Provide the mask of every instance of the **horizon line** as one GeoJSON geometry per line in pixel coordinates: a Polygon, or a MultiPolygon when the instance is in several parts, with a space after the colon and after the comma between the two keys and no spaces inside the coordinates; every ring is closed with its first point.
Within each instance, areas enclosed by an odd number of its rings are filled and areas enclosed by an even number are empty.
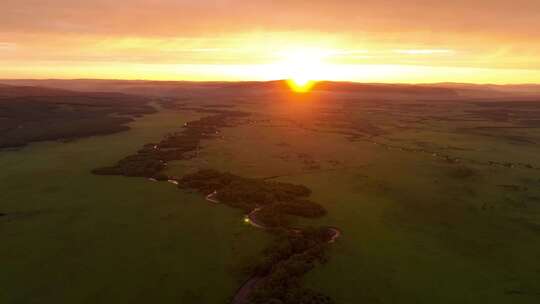
{"type": "MultiPolygon", "coordinates": [[[[289,79],[259,80],[181,80],[183,79],[175,80],[153,79],[133,79],[111,78],[0,78],[0,82],[3,81],[118,81],[141,82],[160,82],[164,83],[168,82],[189,83],[260,83],[285,82],[289,79]]],[[[443,85],[447,84],[464,85],[493,86],[531,86],[540,85],[540,82],[508,83],[491,83],[469,82],[455,82],[451,81],[435,82],[365,82],[349,80],[313,80],[314,82],[319,83],[323,82],[332,83],[339,83],[362,84],[371,85],[376,84],[399,85],[443,85]]]]}

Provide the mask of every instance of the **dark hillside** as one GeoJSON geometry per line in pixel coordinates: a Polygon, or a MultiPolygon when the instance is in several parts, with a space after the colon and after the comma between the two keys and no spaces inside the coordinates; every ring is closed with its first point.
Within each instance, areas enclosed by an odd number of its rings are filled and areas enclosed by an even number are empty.
{"type": "Polygon", "coordinates": [[[24,146],[30,142],[50,140],[68,140],[88,136],[114,133],[130,129],[126,124],[132,120],[134,116],[138,116],[155,112],[154,108],[148,105],[148,100],[144,98],[117,93],[86,93],[55,89],[25,86],[11,86],[1,85],[0,90],[0,148],[24,146]]]}

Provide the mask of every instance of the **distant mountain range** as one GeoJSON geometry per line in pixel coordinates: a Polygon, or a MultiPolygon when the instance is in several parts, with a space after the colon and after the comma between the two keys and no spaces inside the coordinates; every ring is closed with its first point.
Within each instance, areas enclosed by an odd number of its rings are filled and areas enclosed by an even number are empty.
{"type": "MultiPolygon", "coordinates": [[[[25,86],[26,94],[44,94],[69,95],[70,93],[64,90],[83,92],[108,92],[150,96],[157,97],[169,97],[207,95],[229,96],[234,95],[253,95],[290,92],[285,81],[251,82],[206,82],[172,81],[118,80],[103,80],[87,79],[65,80],[54,79],[38,80],[22,80],[0,80],[0,89],[5,96],[11,89],[5,85],[18,86],[25,86]]],[[[470,99],[481,100],[485,99],[508,100],[538,100],[540,96],[540,85],[505,85],[453,83],[418,84],[393,84],[341,82],[324,81],[316,83],[312,91],[316,94],[334,93],[353,98],[386,99],[393,99],[412,98],[424,100],[459,100],[470,99]]]]}

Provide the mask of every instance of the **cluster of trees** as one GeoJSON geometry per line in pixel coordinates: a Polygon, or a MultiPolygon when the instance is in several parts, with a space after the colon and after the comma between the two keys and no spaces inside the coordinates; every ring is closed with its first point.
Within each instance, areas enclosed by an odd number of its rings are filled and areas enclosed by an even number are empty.
{"type": "Polygon", "coordinates": [[[293,200],[276,204],[276,208],[281,212],[286,214],[298,216],[312,218],[317,218],[326,215],[326,210],[320,205],[312,201],[304,199],[296,199],[293,200]]]}
{"type": "Polygon", "coordinates": [[[318,249],[308,253],[321,262],[326,262],[326,257],[324,253],[325,246],[330,239],[329,230],[325,228],[306,227],[296,232],[292,232],[285,229],[275,230],[275,240],[272,246],[266,249],[265,249],[263,258],[253,270],[257,275],[262,276],[266,275],[272,271],[273,267],[279,263],[279,262],[287,260],[293,256],[307,252],[311,249],[318,249]],[[316,256],[312,254],[317,253],[316,256]]]}
{"type": "Polygon", "coordinates": [[[217,191],[216,197],[222,202],[236,208],[241,208],[248,212],[252,211],[256,208],[261,208],[251,216],[256,217],[256,221],[267,227],[273,227],[272,232],[276,234],[276,241],[274,245],[266,250],[262,260],[249,270],[254,276],[263,278],[249,296],[250,304],[329,304],[333,303],[329,297],[307,288],[302,287],[301,278],[319,263],[327,262],[326,247],[332,236],[331,230],[324,228],[290,229],[288,217],[292,215],[312,218],[325,215],[326,211],[321,205],[306,199],[311,192],[306,186],[242,177],[209,169],[200,171],[184,176],[180,181],[180,186],[195,189],[204,194],[211,193],[217,191]]]}
{"type": "Polygon", "coordinates": [[[262,208],[255,214],[257,222],[269,227],[281,227],[288,226],[289,222],[287,217],[288,215],[312,218],[320,217],[326,215],[326,210],[320,205],[305,198],[311,194],[310,189],[305,186],[279,182],[270,182],[260,179],[248,178],[242,177],[228,173],[223,173],[215,170],[207,169],[190,174],[184,176],[180,181],[180,186],[195,189],[204,194],[212,193],[213,191],[217,191],[216,198],[221,202],[235,208],[239,208],[249,212],[258,207],[262,208]]]}
{"type": "Polygon", "coordinates": [[[100,168],[92,170],[92,173],[100,175],[120,175],[136,177],[149,177],[155,178],[165,167],[165,163],[152,154],[148,153],[149,154],[138,154],[129,156],[121,160],[114,166],[100,168]]]}
{"type": "Polygon", "coordinates": [[[262,224],[267,227],[286,227],[290,225],[289,216],[296,216],[310,218],[317,218],[326,215],[326,210],[320,205],[312,201],[305,199],[292,199],[294,200],[283,201],[279,201],[275,203],[266,205],[252,215],[252,219],[254,218],[256,222],[262,224]]]}
{"type": "Polygon", "coordinates": [[[243,112],[229,111],[222,111],[218,114],[202,118],[186,124],[184,130],[166,136],[163,140],[156,144],[152,143],[147,144],[137,151],[137,154],[130,155],[119,161],[113,166],[95,169],[91,172],[101,175],[119,175],[153,178],[159,180],[165,180],[168,178],[160,172],[165,168],[168,161],[185,159],[191,157],[187,152],[195,151],[199,147],[201,139],[216,135],[219,129],[227,125],[228,118],[237,117],[243,112]]]}
{"type": "Polygon", "coordinates": [[[227,172],[223,173],[212,169],[205,169],[194,173],[186,175],[181,179],[180,184],[184,187],[195,189],[204,194],[217,191],[217,198],[222,202],[237,208],[241,208],[251,212],[256,206],[261,206],[273,204],[279,202],[287,202],[296,200],[300,198],[309,196],[311,192],[310,189],[304,186],[278,182],[270,182],[259,179],[241,177],[227,172]]]}
{"type": "Polygon", "coordinates": [[[301,282],[302,277],[319,263],[325,263],[328,259],[326,251],[328,239],[328,230],[323,228],[309,228],[304,230],[299,234],[283,233],[278,235],[277,240],[273,246],[265,250],[263,261],[258,264],[253,271],[258,275],[265,278],[257,286],[250,296],[250,304],[266,304],[271,303],[280,304],[330,304],[334,302],[327,296],[307,288],[302,287],[301,282]]]}
{"type": "Polygon", "coordinates": [[[113,93],[86,93],[50,90],[45,90],[41,96],[39,92],[40,88],[16,87],[0,87],[0,148],[19,147],[35,141],[56,140],[69,140],[88,136],[109,134],[129,130],[127,123],[131,122],[133,117],[152,113],[156,110],[147,104],[148,100],[138,97],[113,93]]]}

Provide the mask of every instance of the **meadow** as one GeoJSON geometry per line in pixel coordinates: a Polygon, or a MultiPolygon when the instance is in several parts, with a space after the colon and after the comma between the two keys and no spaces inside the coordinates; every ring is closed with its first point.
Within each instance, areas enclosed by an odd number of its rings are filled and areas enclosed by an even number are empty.
{"type": "MultiPolygon", "coordinates": [[[[330,261],[307,275],[306,284],[330,296],[338,303],[470,303],[479,302],[502,303],[536,303],[539,298],[540,269],[536,260],[540,253],[539,224],[540,183],[538,147],[534,144],[517,144],[512,140],[516,133],[524,134],[532,142],[539,142],[538,129],[495,129],[487,136],[464,133],[461,128],[472,123],[468,121],[440,121],[435,117],[418,123],[418,118],[445,113],[459,117],[471,104],[440,104],[428,112],[407,111],[407,105],[401,105],[408,121],[400,121],[402,114],[394,115],[391,105],[369,104],[346,114],[354,119],[367,121],[382,128],[385,134],[380,136],[357,134],[351,138],[349,132],[335,132],[335,128],[316,127],[319,112],[328,111],[329,104],[316,105],[310,104],[296,105],[296,113],[287,118],[276,113],[286,113],[278,106],[266,111],[282,118],[269,121],[262,117],[256,122],[227,131],[222,141],[212,142],[203,150],[210,166],[250,176],[273,177],[277,180],[305,185],[313,190],[312,199],[325,207],[329,214],[321,220],[307,220],[304,224],[338,226],[344,235],[331,248],[330,261]],[[373,107],[385,109],[375,116],[373,107]],[[517,165],[525,160],[527,164],[517,165]]],[[[475,121],[476,125],[500,125],[505,123],[475,121]]],[[[337,110],[348,105],[331,105],[337,110]]]]}
{"type": "Polygon", "coordinates": [[[271,240],[268,234],[242,222],[243,211],[205,202],[204,196],[144,178],[92,175],[91,170],[113,164],[150,142],[159,142],[167,134],[181,130],[184,123],[204,117],[205,113],[189,110],[184,106],[207,108],[225,107],[251,113],[239,123],[221,129],[218,137],[203,140],[196,157],[170,162],[165,172],[178,177],[204,169],[213,169],[246,177],[304,185],[313,191],[310,199],[326,208],[326,216],[315,219],[295,218],[293,225],[338,227],[343,235],[329,247],[329,261],[316,267],[304,277],[304,285],[328,295],[337,303],[537,303],[540,298],[540,269],[537,259],[540,254],[540,174],[539,131],[536,126],[538,103],[532,102],[512,109],[510,117],[501,117],[501,109],[511,110],[508,104],[489,105],[466,101],[370,100],[342,94],[325,94],[288,98],[278,94],[237,96],[229,92],[217,99],[204,96],[159,101],[158,113],[147,115],[130,123],[131,131],[67,142],[36,142],[16,151],[0,151],[0,212],[7,214],[0,218],[0,260],[9,262],[0,275],[0,303],[93,302],[227,303],[248,274],[242,270],[256,262],[271,240]]]}
{"type": "Polygon", "coordinates": [[[196,119],[196,115],[174,113],[162,111],[130,123],[131,130],[113,135],[81,139],[67,143],[47,142],[33,144],[16,151],[4,151],[0,153],[0,208],[5,215],[0,220],[2,270],[0,274],[0,303],[94,303],[98,302],[163,303],[222,303],[229,299],[245,276],[242,272],[243,265],[256,258],[267,242],[267,236],[247,227],[241,220],[241,212],[221,206],[210,205],[201,196],[180,191],[172,184],[151,182],[144,178],[104,177],[91,174],[92,169],[109,164],[138,149],[141,143],[158,140],[172,129],[179,129],[186,120],[196,119]]]}

